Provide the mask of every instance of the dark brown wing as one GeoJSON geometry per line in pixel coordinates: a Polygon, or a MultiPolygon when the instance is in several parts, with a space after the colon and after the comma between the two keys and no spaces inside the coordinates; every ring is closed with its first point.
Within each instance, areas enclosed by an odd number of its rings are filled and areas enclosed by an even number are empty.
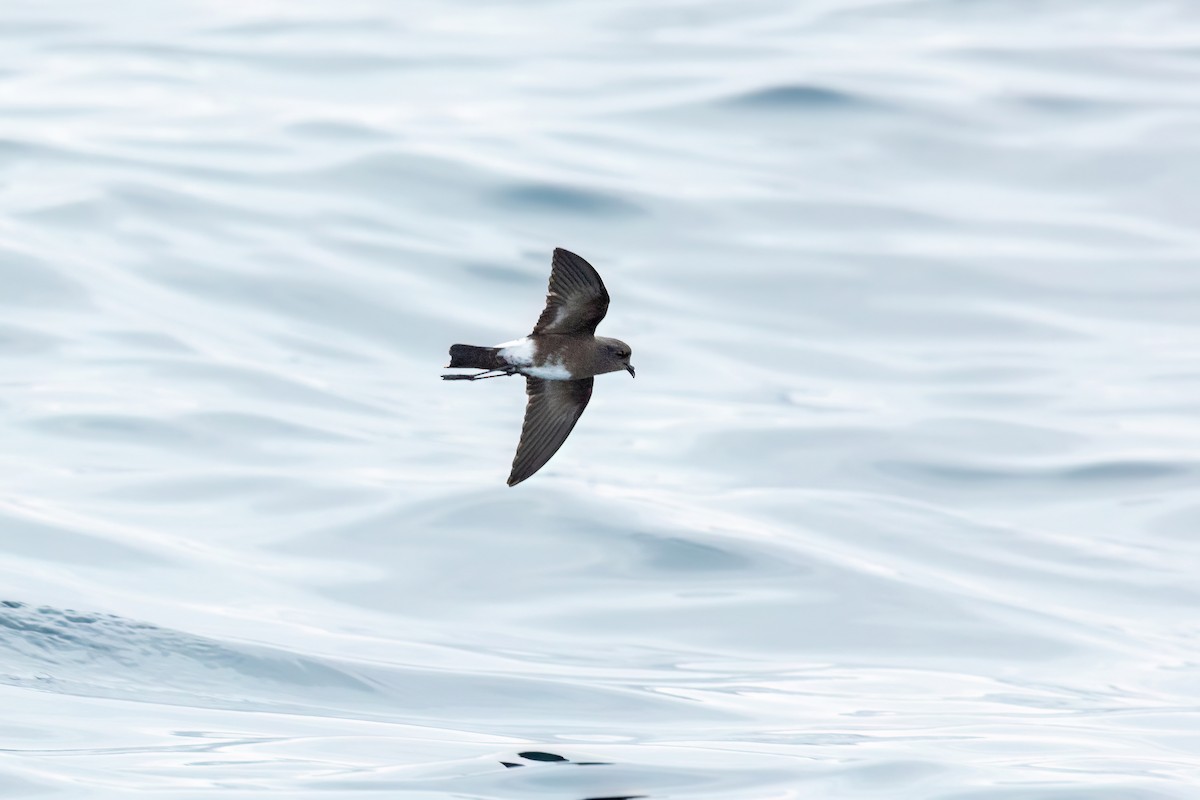
{"type": "Polygon", "coordinates": [[[598,324],[605,316],[609,303],[609,296],[598,273],[586,260],[561,248],[555,248],[546,306],[533,330],[533,334],[565,334],[582,333],[593,334],[598,324]]]}
{"type": "Polygon", "coordinates": [[[528,478],[545,465],[565,441],[589,402],[592,392],[593,378],[564,381],[527,377],[527,407],[520,440],[513,463],[512,470],[507,482],[512,486],[528,478]]]}

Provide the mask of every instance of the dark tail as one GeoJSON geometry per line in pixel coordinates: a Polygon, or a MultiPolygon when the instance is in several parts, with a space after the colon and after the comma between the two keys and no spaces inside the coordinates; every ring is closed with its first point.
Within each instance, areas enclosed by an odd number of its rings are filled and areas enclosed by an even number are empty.
{"type": "Polygon", "coordinates": [[[446,368],[457,368],[490,370],[501,369],[509,365],[498,356],[499,349],[491,347],[480,347],[462,344],[455,344],[450,347],[450,362],[446,368]]]}

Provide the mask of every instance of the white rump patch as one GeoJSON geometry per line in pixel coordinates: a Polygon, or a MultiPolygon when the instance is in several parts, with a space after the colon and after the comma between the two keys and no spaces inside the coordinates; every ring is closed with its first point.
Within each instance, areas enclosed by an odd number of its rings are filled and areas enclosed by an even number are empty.
{"type": "Polygon", "coordinates": [[[499,354],[505,361],[515,366],[528,366],[532,364],[534,356],[534,344],[528,336],[523,338],[495,345],[500,349],[499,354]]]}

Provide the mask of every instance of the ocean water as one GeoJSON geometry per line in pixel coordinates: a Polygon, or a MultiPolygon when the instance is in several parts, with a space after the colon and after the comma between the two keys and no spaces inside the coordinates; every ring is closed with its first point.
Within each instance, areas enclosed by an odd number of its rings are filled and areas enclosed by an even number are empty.
{"type": "Polygon", "coordinates": [[[0,21],[0,798],[605,798],[1017,800],[1193,800],[1200,788],[1200,5],[1190,0],[527,0],[523,2],[123,0],[109,4],[5,0],[0,21]],[[494,343],[526,334],[540,310],[553,247],[573,249],[599,267],[613,300],[601,332],[630,342],[639,376],[604,375],[575,434],[541,473],[512,490],[504,486],[525,403],[518,379],[446,384],[438,378],[451,342],[494,343]]]}

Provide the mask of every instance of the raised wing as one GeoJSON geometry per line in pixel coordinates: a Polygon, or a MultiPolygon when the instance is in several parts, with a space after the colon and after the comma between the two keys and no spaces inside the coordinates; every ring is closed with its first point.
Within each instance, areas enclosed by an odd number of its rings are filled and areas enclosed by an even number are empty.
{"type": "Polygon", "coordinates": [[[598,273],[586,260],[562,248],[555,248],[546,306],[533,330],[533,334],[593,334],[598,324],[605,316],[609,303],[609,296],[598,273]]]}
{"type": "Polygon", "coordinates": [[[592,392],[593,378],[574,380],[546,380],[527,376],[527,407],[520,440],[507,483],[512,486],[528,478],[545,465],[565,441],[589,402],[592,392]]]}

